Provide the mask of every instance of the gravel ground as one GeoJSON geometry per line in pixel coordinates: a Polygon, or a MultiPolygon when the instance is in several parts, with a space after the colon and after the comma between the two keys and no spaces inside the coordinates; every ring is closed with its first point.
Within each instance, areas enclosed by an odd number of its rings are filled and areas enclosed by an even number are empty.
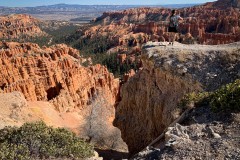
{"type": "Polygon", "coordinates": [[[132,159],[137,160],[171,159],[176,160],[182,159],[189,160],[195,159],[218,160],[225,160],[240,159],[240,113],[212,113],[208,106],[204,106],[197,108],[193,109],[188,118],[181,124],[177,124],[173,127],[169,127],[167,133],[165,134],[164,147],[160,147],[160,143],[139,153],[132,159]]]}

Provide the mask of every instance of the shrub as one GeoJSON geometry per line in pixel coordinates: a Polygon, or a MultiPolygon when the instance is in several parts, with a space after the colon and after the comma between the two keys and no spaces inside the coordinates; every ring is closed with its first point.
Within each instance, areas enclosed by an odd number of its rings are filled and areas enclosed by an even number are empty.
{"type": "Polygon", "coordinates": [[[190,103],[194,103],[195,107],[196,106],[208,105],[210,101],[211,97],[211,93],[210,92],[206,92],[196,93],[195,92],[185,95],[178,105],[178,107],[182,109],[185,109],[190,105],[192,104],[190,103]]]}
{"type": "Polygon", "coordinates": [[[82,158],[91,157],[93,154],[93,147],[79,138],[73,133],[63,128],[59,128],[55,129],[47,126],[44,122],[37,122],[35,123],[26,123],[19,128],[13,127],[6,127],[0,130],[0,159],[4,159],[8,160],[15,159],[22,160],[41,158],[41,159],[46,158],[52,157],[57,158],[64,158],[62,157],[69,158],[67,157],[82,158]]]}
{"type": "Polygon", "coordinates": [[[201,105],[209,105],[214,112],[226,111],[230,111],[232,112],[236,111],[240,111],[240,81],[239,79],[234,82],[223,86],[219,89],[213,92],[193,93],[185,95],[178,105],[178,107],[186,109],[185,108],[191,103],[193,103],[198,106],[201,105]]]}
{"type": "Polygon", "coordinates": [[[211,108],[215,111],[229,111],[227,110],[234,111],[240,111],[240,81],[239,79],[234,82],[226,85],[222,87],[213,93],[212,96],[210,104],[211,108]]]}

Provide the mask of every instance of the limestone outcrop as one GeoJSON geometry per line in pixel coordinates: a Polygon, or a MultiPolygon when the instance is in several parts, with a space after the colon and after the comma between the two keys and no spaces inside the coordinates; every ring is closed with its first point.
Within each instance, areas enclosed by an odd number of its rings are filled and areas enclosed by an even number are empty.
{"type": "Polygon", "coordinates": [[[0,18],[0,39],[15,39],[26,38],[44,35],[46,34],[39,28],[39,25],[40,21],[28,15],[20,14],[13,15],[14,15],[2,16],[0,18]]]}
{"type": "Polygon", "coordinates": [[[126,152],[127,148],[122,140],[120,131],[112,125],[114,117],[114,103],[118,100],[119,84],[119,80],[114,78],[113,74],[109,73],[106,67],[99,65],[92,66],[87,68],[81,66],[81,58],[78,51],[63,44],[54,45],[48,48],[44,47],[40,48],[37,44],[28,43],[6,42],[2,42],[0,45],[1,50],[0,51],[0,87],[4,94],[17,91],[21,92],[28,102],[37,102],[42,101],[50,103],[59,114],[66,114],[70,113],[74,115],[72,121],[70,116],[65,117],[69,124],[64,123],[65,127],[70,128],[84,138],[86,138],[100,146],[107,149],[113,149],[126,152]],[[76,123],[76,117],[78,117],[79,123],[76,123]],[[72,127],[71,121],[76,127],[72,127]]]}

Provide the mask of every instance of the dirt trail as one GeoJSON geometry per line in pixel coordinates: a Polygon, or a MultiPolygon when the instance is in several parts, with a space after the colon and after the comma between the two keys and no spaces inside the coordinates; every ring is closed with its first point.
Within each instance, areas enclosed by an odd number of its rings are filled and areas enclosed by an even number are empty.
{"type": "Polygon", "coordinates": [[[240,42],[237,42],[229,44],[213,45],[209,45],[191,44],[183,44],[178,42],[174,42],[174,45],[169,45],[169,43],[167,42],[149,42],[145,44],[144,48],[153,47],[153,46],[157,48],[155,49],[161,49],[161,48],[165,50],[170,51],[170,52],[174,50],[175,52],[176,50],[177,49],[182,50],[186,50],[197,51],[201,50],[202,51],[221,51],[225,50],[240,49],[240,42]]]}

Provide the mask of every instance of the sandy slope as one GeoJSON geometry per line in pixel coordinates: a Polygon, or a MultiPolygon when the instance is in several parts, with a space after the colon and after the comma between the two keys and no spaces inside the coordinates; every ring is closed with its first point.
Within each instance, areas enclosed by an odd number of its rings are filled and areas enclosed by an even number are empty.
{"type": "Polygon", "coordinates": [[[0,106],[1,110],[0,115],[0,128],[4,128],[3,127],[8,125],[13,126],[13,125],[18,126],[22,125],[25,122],[37,121],[42,120],[49,125],[56,127],[66,127],[76,132],[78,132],[78,127],[80,126],[80,122],[83,122],[82,117],[77,112],[61,113],[55,110],[54,106],[48,102],[39,101],[33,102],[27,102],[22,93],[18,92],[14,92],[10,93],[0,93],[0,106]]]}

